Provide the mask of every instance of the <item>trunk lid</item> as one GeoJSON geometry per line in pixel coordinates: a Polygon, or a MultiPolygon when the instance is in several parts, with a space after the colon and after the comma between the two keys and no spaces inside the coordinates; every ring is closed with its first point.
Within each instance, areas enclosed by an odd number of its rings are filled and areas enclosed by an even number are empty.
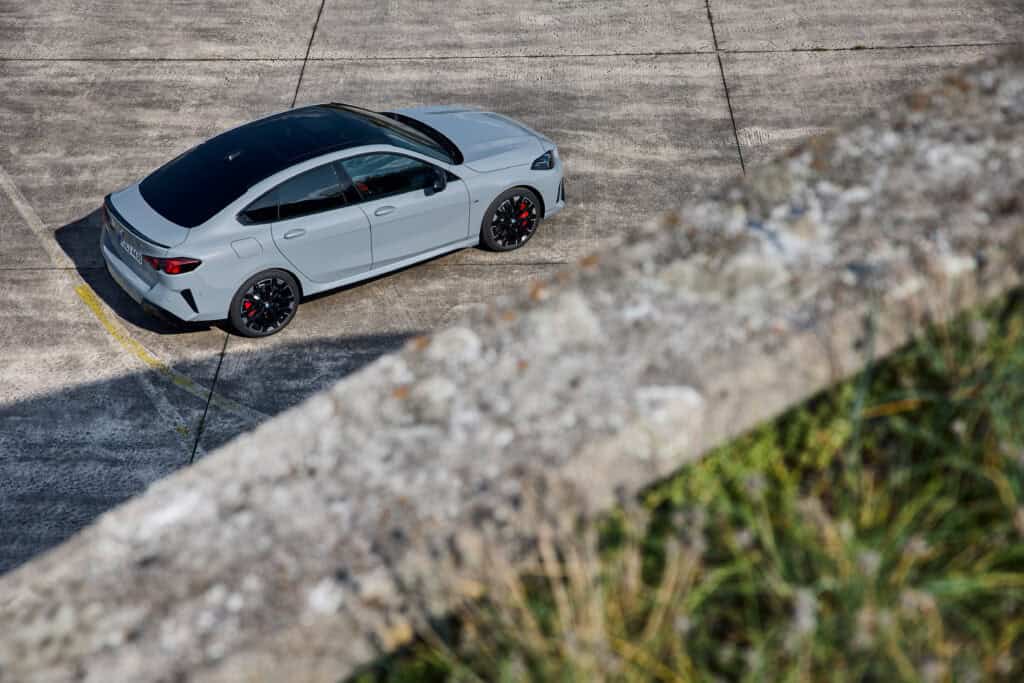
{"type": "Polygon", "coordinates": [[[164,257],[170,255],[171,251],[185,241],[190,230],[166,220],[150,207],[143,199],[136,184],[124,190],[113,193],[106,199],[109,222],[104,226],[106,246],[131,268],[133,272],[149,284],[155,283],[158,278],[157,271],[143,260],[143,256],[164,257]]]}
{"type": "Polygon", "coordinates": [[[189,233],[189,229],[171,222],[155,211],[143,198],[137,183],[125,189],[110,195],[110,202],[130,229],[140,238],[154,245],[165,249],[174,247],[184,242],[189,233]]]}

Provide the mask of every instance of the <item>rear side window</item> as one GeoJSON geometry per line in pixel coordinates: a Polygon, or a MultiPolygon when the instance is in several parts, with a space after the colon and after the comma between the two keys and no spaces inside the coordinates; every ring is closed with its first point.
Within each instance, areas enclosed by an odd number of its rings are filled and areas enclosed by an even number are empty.
{"type": "Polygon", "coordinates": [[[258,224],[302,216],[342,207],[347,203],[345,195],[345,184],[341,180],[333,164],[327,164],[302,173],[284,182],[255,201],[240,213],[239,217],[244,224],[258,224]]]}
{"type": "Polygon", "coordinates": [[[258,224],[271,222],[278,219],[277,187],[264,195],[248,206],[239,216],[242,222],[246,224],[258,224]]]}
{"type": "Polygon", "coordinates": [[[367,201],[426,188],[432,186],[437,172],[433,166],[421,161],[397,154],[380,153],[359,156],[341,160],[342,165],[362,199],[367,201]]]}
{"type": "Polygon", "coordinates": [[[276,191],[280,221],[342,207],[346,204],[344,187],[332,163],[327,164],[303,173],[279,185],[276,191]]]}

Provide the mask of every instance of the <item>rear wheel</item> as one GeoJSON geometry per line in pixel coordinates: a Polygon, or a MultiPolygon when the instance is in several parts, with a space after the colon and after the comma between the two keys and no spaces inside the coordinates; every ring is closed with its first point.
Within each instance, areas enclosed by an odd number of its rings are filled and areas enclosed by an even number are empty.
{"type": "Polygon", "coordinates": [[[534,192],[525,188],[515,188],[501,194],[488,209],[484,216],[481,228],[481,242],[489,249],[496,251],[509,251],[519,248],[529,240],[536,231],[542,217],[540,200],[534,192]]]}
{"type": "Polygon", "coordinates": [[[269,270],[252,277],[241,286],[232,299],[229,320],[235,331],[242,336],[253,337],[264,337],[277,333],[289,324],[294,316],[299,303],[300,293],[299,285],[292,275],[282,270],[269,270]]]}

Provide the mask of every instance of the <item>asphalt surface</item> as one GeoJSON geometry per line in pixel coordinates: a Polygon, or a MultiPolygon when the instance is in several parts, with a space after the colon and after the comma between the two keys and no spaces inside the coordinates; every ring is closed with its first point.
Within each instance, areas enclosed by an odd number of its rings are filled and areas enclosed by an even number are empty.
{"type": "Polygon", "coordinates": [[[691,199],[809,135],[836,127],[955,66],[969,63],[1024,35],[1024,11],[1017,0],[789,0],[656,0],[639,5],[601,0],[586,2],[362,3],[312,0],[142,3],[115,0],[87,8],[74,0],[6,3],[0,11],[0,382],[0,572],[58,543],[117,502],[399,345],[412,334],[445,325],[469,310],[598,249],[619,228],[691,199]],[[97,208],[105,194],[134,181],[169,158],[226,127],[297,104],[334,100],[381,108],[436,103],[472,104],[510,114],[554,138],[567,161],[569,207],[517,253],[498,255],[471,249],[305,302],[291,327],[271,339],[252,341],[230,335],[218,326],[178,329],[148,318],[111,283],[98,252],[97,208]]]}

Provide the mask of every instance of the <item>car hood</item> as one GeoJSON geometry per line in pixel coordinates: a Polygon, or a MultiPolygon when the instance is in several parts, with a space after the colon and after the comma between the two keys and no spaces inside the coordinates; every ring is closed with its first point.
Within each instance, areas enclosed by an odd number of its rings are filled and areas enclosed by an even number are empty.
{"type": "Polygon", "coordinates": [[[456,106],[401,109],[396,112],[421,122],[439,131],[457,145],[464,157],[464,164],[476,172],[489,172],[520,165],[529,164],[546,151],[546,138],[522,124],[496,113],[456,106]]]}

